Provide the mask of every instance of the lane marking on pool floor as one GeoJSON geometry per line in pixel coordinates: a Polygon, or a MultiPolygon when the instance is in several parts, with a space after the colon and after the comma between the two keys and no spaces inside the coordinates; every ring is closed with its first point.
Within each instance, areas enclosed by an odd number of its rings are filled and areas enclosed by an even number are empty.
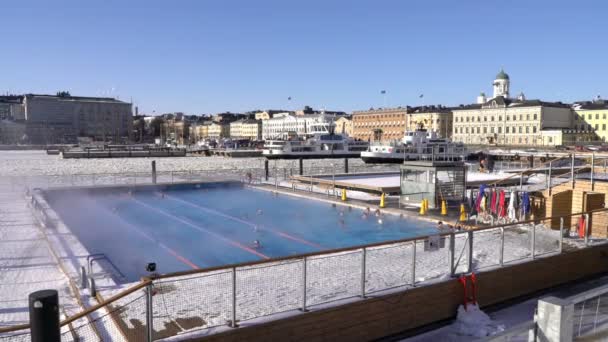
{"type": "Polygon", "coordinates": [[[253,254],[260,257],[264,259],[271,259],[270,257],[262,253],[256,251],[252,248],[246,246],[238,242],[224,237],[205,228],[169,213],[163,210],[158,209],[137,199],[133,198],[132,200],[137,203],[149,209],[157,212],[163,215],[173,219],[177,221],[192,227],[200,231],[208,234],[229,244],[253,254]]]}
{"type": "MultiPolygon", "coordinates": [[[[188,205],[205,211],[225,218],[230,219],[235,221],[249,226],[253,228],[258,228],[257,224],[226,214],[211,208],[205,207],[183,199],[170,196],[165,194],[165,198],[166,198],[188,205]]],[[[264,227],[260,230],[266,230],[271,232],[284,238],[288,239],[307,245],[314,247],[318,249],[328,249],[313,242],[291,235],[285,232],[276,230],[271,228],[264,227]]]]}
{"type": "Polygon", "coordinates": [[[183,263],[189,266],[194,269],[200,269],[200,267],[186,258],[182,256],[174,250],[161,242],[155,239],[136,226],[127,222],[119,216],[115,214],[112,214],[120,220],[122,224],[133,230],[138,233],[142,236],[150,241],[159,245],[163,249],[170,254],[183,263]]]}

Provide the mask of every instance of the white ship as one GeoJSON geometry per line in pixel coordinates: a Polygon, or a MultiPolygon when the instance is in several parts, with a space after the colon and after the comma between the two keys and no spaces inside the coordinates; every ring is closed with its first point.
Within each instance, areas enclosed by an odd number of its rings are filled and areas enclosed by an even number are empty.
{"type": "Polygon", "coordinates": [[[358,141],[344,135],[334,133],[333,124],[325,122],[311,125],[310,130],[309,137],[305,138],[295,137],[292,133],[290,137],[285,137],[281,139],[267,140],[264,145],[262,155],[269,159],[284,159],[349,158],[356,158],[360,157],[361,152],[367,150],[369,145],[366,141],[358,141]]]}
{"type": "Polygon", "coordinates": [[[366,163],[401,163],[407,160],[440,160],[444,161],[459,160],[463,160],[466,156],[466,149],[462,143],[456,143],[444,138],[438,138],[435,132],[429,132],[425,129],[418,129],[415,131],[406,131],[401,141],[383,142],[371,143],[369,147],[366,151],[361,152],[361,158],[366,163]]]}

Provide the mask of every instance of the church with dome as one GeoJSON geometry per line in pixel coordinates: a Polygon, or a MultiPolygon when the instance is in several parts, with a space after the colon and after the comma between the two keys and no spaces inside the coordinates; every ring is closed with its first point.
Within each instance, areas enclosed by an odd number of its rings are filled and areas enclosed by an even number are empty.
{"type": "Polygon", "coordinates": [[[492,83],[493,92],[491,97],[487,97],[483,91],[477,98],[476,103],[453,108],[453,129],[452,140],[467,144],[480,145],[554,146],[567,144],[570,137],[573,117],[571,107],[567,104],[559,102],[548,102],[535,99],[527,99],[522,92],[514,98],[510,97],[511,78],[502,68],[492,83]]]}

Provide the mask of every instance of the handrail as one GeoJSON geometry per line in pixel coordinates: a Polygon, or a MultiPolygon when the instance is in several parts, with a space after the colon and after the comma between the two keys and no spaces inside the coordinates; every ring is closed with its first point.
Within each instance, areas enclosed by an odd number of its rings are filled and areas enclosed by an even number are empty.
{"type": "MultiPolygon", "coordinates": [[[[359,245],[328,250],[314,252],[290,256],[281,257],[268,260],[259,260],[241,263],[237,263],[192,270],[181,271],[157,275],[152,279],[160,279],[184,276],[241,267],[245,267],[271,263],[281,262],[338,253],[376,247],[410,242],[427,239],[430,235],[409,238],[359,245]]],[[[446,237],[452,235],[461,235],[473,231],[482,231],[519,225],[523,224],[536,223],[539,219],[529,220],[498,225],[470,229],[470,230],[455,232],[439,232],[436,234],[431,234],[434,236],[446,237]]],[[[590,214],[600,212],[608,212],[608,208],[602,208],[590,211],[576,213],[565,215],[548,217],[541,219],[544,221],[561,218],[577,216],[585,214],[590,214]]]]}
{"type": "MultiPolygon", "coordinates": [[[[85,310],[79,313],[69,317],[60,322],[60,326],[62,327],[83,317],[122,298],[123,298],[132,293],[145,287],[151,283],[151,279],[143,278],[140,282],[134,286],[110,297],[102,302],[92,306],[85,310]]],[[[28,329],[30,328],[30,323],[24,324],[7,327],[0,327],[0,334],[4,333],[11,332],[28,329]]]]}

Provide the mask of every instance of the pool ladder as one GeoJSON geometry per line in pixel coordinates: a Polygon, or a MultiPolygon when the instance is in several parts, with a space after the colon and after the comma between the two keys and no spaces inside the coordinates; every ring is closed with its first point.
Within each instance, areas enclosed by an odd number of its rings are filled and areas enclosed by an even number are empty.
{"type": "Polygon", "coordinates": [[[105,260],[113,269],[116,273],[110,272],[108,274],[114,278],[115,275],[118,275],[121,280],[127,279],[121,271],[104,253],[95,253],[87,256],[87,271],[90,278],[92,278],[93,262],[98,262],[98,264],[100,260],[105,260]]]}

